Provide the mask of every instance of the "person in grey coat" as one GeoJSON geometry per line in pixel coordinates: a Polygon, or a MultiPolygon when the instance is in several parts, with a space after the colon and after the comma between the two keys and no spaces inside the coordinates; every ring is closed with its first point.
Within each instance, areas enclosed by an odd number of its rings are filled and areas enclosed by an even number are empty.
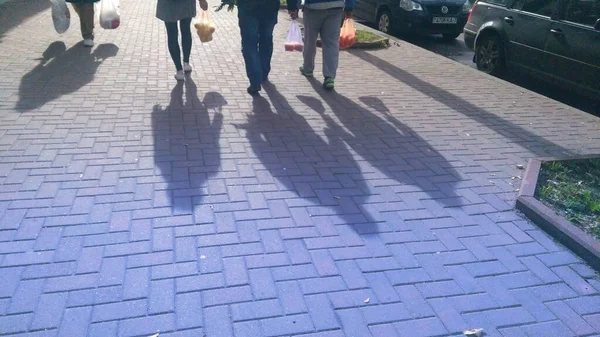
{"type": "MultiPolygon", "coordinates": [[[[164,22],[167,30],[169,52],[177,70],[175,75],[176,81],[184,81],[186,72],[191,72],[192,68],[189,63],[192,44],[191,27],[191,20],[196,14],[196,5],[195,0],[158,0],[157,4],[156,17],[164,22]],[[183,58],[183,65],[181,58],[181,51],[179,42],[178,21],[182,36],[183,58]]],[[[208,4],[206,0],[197,0],[202,10],[208,10],[208,4]]]]}
{"type": "Polygon", "coordinates": [[[84,46],[89,47],[93,47],[94,43],[94,33],[93,35],[94,27],[94,3],[101,0],[66,0],[66,2],[70,2],[75,10],[79,16],[82,36],[84,40],[84,46]]]}

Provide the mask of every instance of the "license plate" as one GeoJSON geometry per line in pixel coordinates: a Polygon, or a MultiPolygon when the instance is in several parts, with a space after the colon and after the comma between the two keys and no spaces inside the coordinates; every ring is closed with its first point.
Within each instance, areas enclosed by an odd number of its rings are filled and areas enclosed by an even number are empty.
{"type": "Polygon", "coordinates": [[[457,24],[457,18],[453,17],[434,17],[433,20],[433,24],[457,24]]]}

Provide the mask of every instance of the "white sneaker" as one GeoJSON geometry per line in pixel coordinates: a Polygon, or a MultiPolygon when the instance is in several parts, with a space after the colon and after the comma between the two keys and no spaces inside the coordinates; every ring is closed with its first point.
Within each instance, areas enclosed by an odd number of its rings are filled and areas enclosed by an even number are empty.
{"type": "Polygon", "coordinates": [[[94,45],[94,41],[90,39],[85,39],[84,42],[84,46],[87,47],[93,47],[94,45]]]}
{"type": "Polygon", "coordinates": [[[185,79],[185,75],[183,70],[179,70],[179,72],[178,70],[174,76],[177,81],[184,81],[185,79]]]}
{"type": "Polygon", "coordinates": [[[192,66],[188,63],[184,63],[183,68],[184,72],[188,73],[191,72],[192,72],[192,66]]]}

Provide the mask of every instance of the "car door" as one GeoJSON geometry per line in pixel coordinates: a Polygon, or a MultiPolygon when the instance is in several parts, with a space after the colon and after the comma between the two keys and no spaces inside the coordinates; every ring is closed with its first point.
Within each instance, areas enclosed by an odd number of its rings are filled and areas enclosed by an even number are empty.
{"type": "Polygon", "coordinates": [[[370,23],[375,23],[377,14],[377,0],[356,0],[355,14],[359,19],[364,20],[370,23]]]}
{"type": "Polygon", "coordinates": [[[600,95],[600,0],[562,0],[559,20],[552,24],[546,47],[547,57],[550,74],[567,81],[574,85],[591,89],[600,95]]]}
{"type": "Polygon", "coordinates": [[[512,65],[524,67],[530,70],[538,71],[544,71],[545,67],[543,60],[544,54],[544,49],[552,22],[552,17],[555,16],[558,0],[516,0],[512,2],[509,10],[503,20],[503,25],[508,41],[506,59],[512,65]]]}

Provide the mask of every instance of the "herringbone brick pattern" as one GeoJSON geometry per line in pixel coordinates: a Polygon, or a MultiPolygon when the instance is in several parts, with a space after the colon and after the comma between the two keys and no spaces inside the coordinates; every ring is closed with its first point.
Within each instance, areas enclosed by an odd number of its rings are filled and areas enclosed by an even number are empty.
{"type": "Polygon", "coordinates": [[[261,99],[247,97],[236,15],[222,12],[214,16],[218,29],[213,43],[202,45],[195,39],[192,60],[195,71],[185,84],[174,84],[163,24],[154,18],[155,0],[122,0],[122,26],[114,31],[97,30],[96,47],[90,51],[79,45],[78,20],[63,37],[53,32],[47,0],[16,0],[0,7],[0,335],[37,336],[180,336],[460,336],[463,329],[483,327],[490,336],[600,336],[600,280],[588,266],[512,210],[521,172],[515,167],[532,157],[600,153],[600,120],[405,43],[380,51],[342,52],[337,93],[327,93],[297,74],[301,55],[282,51],[283,40],[289,21],[282,12],[277,29],[273,73],[261,99]]]}

